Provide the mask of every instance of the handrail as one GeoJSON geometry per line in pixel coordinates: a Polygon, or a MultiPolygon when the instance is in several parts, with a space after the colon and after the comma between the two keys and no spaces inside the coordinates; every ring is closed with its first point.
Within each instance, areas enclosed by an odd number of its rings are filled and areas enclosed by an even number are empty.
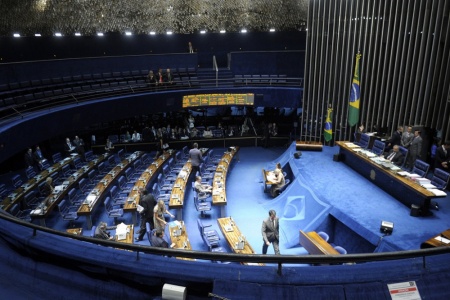
{"type": "MultiPolygon", "coordinates": [[[[353,263],[377,261],[384,261],[422,257],[425,265],[425,257],[450,253],[450,247],[440,247],[428,249],[401,251],[395,252],[373,253],[338,255],[289,255],[285,256],[281,255],[243,254],[193,251],[187,251],[175,249],[170,249],[138,245],[121,243],[107,240],[102,240],[86,236],[76,235],[29,223],[16,218],[0,210],[0,218],[18,225],[33,229],[33,235],[35,239],[39,232],[45,232],[56,235],[104,246],[133,251],[138,253],[142,252],[144,253],[165,256],[169,256],[218,261],[223,261],[261,263],[277,263],[279,269],[282,264],[332,264],[353,263]]],[[[11,230],[10,225],[7,230],[11,230]]]]}
{"type": "Polygon", "coordinates": [[[218,87],[218,68],[216,58],[214,54],[213,57],[213,69],[215,69],[216,73],[216,87],[218,87]]]}

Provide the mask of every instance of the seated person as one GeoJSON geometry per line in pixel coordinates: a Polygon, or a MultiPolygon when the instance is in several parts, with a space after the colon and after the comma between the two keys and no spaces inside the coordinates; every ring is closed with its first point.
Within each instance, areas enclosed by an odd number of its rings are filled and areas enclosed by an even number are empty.
{"type": "MultiPolygon", "coordinates": [[[[165,239],[163,238],[164,234],[164,231],[161,229],[159,229],[155,231],[154,235],[151,236],[151,244],[154,248],[155,247],[169,248],[169,245],[165,239]]],[[[170,248],[173,248],[174,244],[172,243],[170,246],[170,248]]]]}
{"type": "Polygon", "coordinates": [[[210,185],[204,184],[203,185],[201,180],[202,180],[201,176],[196,176],[196,180],[194,184],[194,187],[196,191],[198,194],[199,199],[204,199],[211,195],[212,191],[212,186],[210,185]]]}
{"type": "Polygon", "coordinates": [[[112,141],[108,138],[107,138],[105,146],[105,150],[108,151],[110,151],[114,149],[114,147],[112,141]]]}
{"type": "Polygon", "coordinates": [[[54,188],[52,182],[52,177],[48,176],[50,177],[47,177],[45,183],[42,188],[41,192],[41,196],[46,197],[47,197],[53,192],[54,188]]]}
{"type": "Polygon", "coordinates": [[[203,133],[203,137],[206,138],[212,138],[213,136],[212,131],[210,130],[205,130],[203,133]]]}
{"type": "Polygon", "coordinates": [[[113,236],[111,236],[109,232],[105,229],[107,229],[107,225],[105,222],[101,222],[97,227],[95,230],[94,237],[97,238],[107,240],[113,240],[113,236]]]}
{"type": "Polygon", "coordinates": [[[389,160],[389,161],[398,166],[400,166],[403,164],[404,158],[403,154],[399,151],[399,146],[397,145],[395,145],[389,152],[384,155],[385,159],[389,160]]]}
{"type": "Polygon", "coordinates": [[[272,185],[271,186],[270,193],[272,197],[274,197],[278,196],[279,191],[285,184],[285,179],[283,174],[279,169],[275,169],[274,172],[275,176],[275,180],[274,180],[272,185]]]}

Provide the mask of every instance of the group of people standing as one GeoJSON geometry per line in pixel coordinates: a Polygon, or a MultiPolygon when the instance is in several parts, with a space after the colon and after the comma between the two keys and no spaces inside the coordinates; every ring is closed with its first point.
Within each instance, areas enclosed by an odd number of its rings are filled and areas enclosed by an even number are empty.
{"type": "Polygon", "coordinates": [[[170,68],[167,68],[165,72],[160,68],[158,70],[155,75],[154,70],[150,70],[147,77],[147,82],[150,87],[165,86],[176,84],[174,82],[174,76],[172,73],[170,68]]]}
{"type": "Polygon", "coordinates": [[[36,146],[34,151],[30,148],[28,148],[26,153],[25,154],[24,159],[26,167],[27,168],[32,167],[35,169],[42,170],[43,168],[43,162],[45,158],[39,146],[36,146]]]}
{"type": "Polygon", "coordinates": [[[420,130],[415,130],[413,134],[413,129],[410,125],[405,132],[403,126],[398,126],[387,143],[385,151],[385,158],[388,159],[398,166],[402,165],[405,158],[399,150],[400,145],[408,150],[408,155],[406,159],[405,166],[407,168],[412,169],[416,160],[421,157],[423,141],[420,130]]]}
{"type": "Polygon", "coordinates": [[[64,144],[64,149],[67,155],[75,154],[75,153],[79,154],[81,159],[84,160],[85,148],[85,144],[83,139],[77,136],[76,135],[72,142],[67,136],[65,143],[64,144]]]}

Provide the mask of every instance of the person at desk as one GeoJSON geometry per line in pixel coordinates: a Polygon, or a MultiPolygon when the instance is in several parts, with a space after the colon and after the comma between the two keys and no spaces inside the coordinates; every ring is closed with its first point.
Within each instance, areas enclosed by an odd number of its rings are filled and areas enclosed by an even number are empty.
{"type": "Polygon", "coordinates": [[[194,187],[196,191],[198,194],[199,199],[204,199],[211,195],[212,191],[212,186],[207,184],[202,184],[202,180],[201,176],[196,176],[196,180],[194,184],[194,187]]]}
{"type": "Polygon", "coordinates": [[[385,155],[385,159],[389,160],[389,161],[398,166],[401,166],[403,163],[404,158],[403,154],[399,151],[399,147],[400,146],[396,145],[390,151],[390,152],[385,155]]]}
{"type": "Polygon", "coordinates": [[[272,243],[274,249],[275,255],[280,255],[279,246],[279,219],[276,215],[276,210],[269,210],[269,217],[262,222],[261,233],[262,233],[263,241],[262,254],[267,254],[268,247],[272,243]]]}
{"type": "Polygon", "coordinates": [[[53,181],[51,176],[47,177],[45,182],[40,192],[42,197],[47,197],[53,192],[54,188],[52,181],[53,181]]]}
{"type": "Polygon", "coordinates": [[[139,203],[143,208],[143,209],[140,213],[140,229],[138,233],[138,237],[135,238],[136,241],[142,241],[145,234],[147,230],[146,229],[146,225],[147,221],[150,225],[150,228],[154,228],[154,226],[153,211],[156,204],[155,198],[146,189],[141,189],[139,195],[140,193],[140,199],[139,203]]]}
{"type": "Polygon", "coordinates": [[[105,150],[109,152],[110,151],[114,149],[114,147],[112,141],[108,138],[107,138],[105,146],[105,150]]]}
{"type": "Polygon", "coordinates": [[[201,151],[198,148],[198,144],[194,142],[193,147],[189,152],[189,158],[191,161],[192,169],[192,173],[195,174],[200,171],[199,167],[203,160],[201,151]]]}
{"type": "Polygon", "coordinates": [[[163,238],[164,234],[164,231],[160,229],[159,229],[155,231],[154,235],[151,236],[151,245],[154,247],[169,248],[173,248],[174,244],[169,245],[165,239],[163,238]]]}
{"type": "Polygon", "coordinates": [[[445,141],[441,146],[437,148],[435,158],[434,167],[437,168],[443,169],[444,171],[448,171],[450,166],[449,167],[448,162],[450,158],[450,141],[445,141]]]}
{"type": "Polygon", "coordinates": [[[69,138],[66,138],[66,141],[64,145],[65,151],[67,154],[68,155],[73,154],[71,153],[75,153],[76,148],[73,146],[69,138]]]}
{"type": "Polygon", "coordinates": [[[114,237],[109,234],[111,233],[107,231],[107,225],[105,222],[101,222],[99,225],[95,230],[94,237],[97,238],[107,240],[113,240],[114,237]]]}
{"type": "Polygon", "coordinates": [[[278,192],[285,184],[285,179],[283,173],[279,170],[281,169],[276,169],[275,168],[274,173],[275,176],[270,189],[270,193],[272,197],[274,197],[278,196],[278,192]]]}
{"type": "Polygon", "coordinates": [[[164,230],[167,223],[164,218],[164,214],[168,214],[171,218],[174,218],[174,214],[173,216],[169,211],[167,211],[165,204],[163,200],[160,200],[154,208],[153,210],[153,214],[155,229],[157,229],[164,230]]]}

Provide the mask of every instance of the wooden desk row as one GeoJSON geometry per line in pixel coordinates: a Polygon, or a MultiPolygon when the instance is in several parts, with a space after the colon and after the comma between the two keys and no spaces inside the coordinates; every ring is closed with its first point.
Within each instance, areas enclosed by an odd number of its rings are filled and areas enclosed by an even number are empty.
{"type": "Polygon", "coordinates": [[[61,170],[63,166],[72,163],[74,158],[79,156],[77,155],[66,157],[66,158],[57,163],[53,164],[53,165],[32,178],[12,192],[8,196],[4,198],[0,205],[7,212],[14,204],[19,203],[23,201],[26,193],[33,190],[37,188],[39,184],[46,180],[46,178],[57,172],[61,170]]]}
{"type": "Polygon", "coordinates": [[[422,243],[420,248],[422,249],[438,247],[449,247],[450,245],[450,229],[448,229],[433,237],[422,243]]]}
{"type": "MultiPolygon", "coordinates": [[[[243,235],[240,230],[231,217],[227,217],[225,218],[221,218],[217,219],[218,224],[220,229],[224,236],[229,246],[234,253],[241,254],[256,254],[254,250],[243,235]],[[244,241],[244,245],[243,249],[238,249],[237,246],[240,240],[244,241]]],[[[248,265],[265,265],[260,263],[256,264],[250,263],[242,263],[248,265]]]]}
{"type": "Polygon", "coordinates": [[[305,233],[300,229],[300,245],[306,249],[310,254],[317,255],[339,255],[339,252],[332,247],[329,243],[322,238],[314,231],[305,233]]]}
{"type": "Polygon", "coordinates": [[[41,226],[46,226],[45,220],[71,189],[75,187],[82,178],[94,168],[96,167],[108,157],[108,154],[104,154],[99,156],[98,158],[91,161],[85,166],[81,168],[75,172],[66,180],[66,184],[63,184],[64,188],[63,190],[59,192],[55,191],[42,201],[39,209],[39,207],[30,214],[31,218],[34,219],[39,220],[41,226]]]}
{"type": "MultiPolygon", "coordinates": [[[[176,222],[171,222],[169,226],[170,237],[171,241],[174,245],[173,249],[181,249],[189,251],[192,250],[192,249],[188,236],[184,222],[180,221],[174,221],[176,222]],[[180,235],[175,234],[178,233],[179,226],[181,226],[181,230],[180,235]]],[[[187,258],[178,258],[176,259],[187,260],[193,260],[195,259],[187,258]]]]}
{"type": "Polygon", "coordinates": [[[132,213],[132,218],[133,224],[137,224],[137,208],[136,208],[140,201],[140,195],[139,190],[142,188],[146,189],[148,185],[161,169],[164,163],[173,155],[173,151],[169,151],[160,156],[153,162],[147,168],[141,175],[139,179],[135,183],[133,188],[128,195],[128,199],[123,208],[124,212],[128,212],[132,213]]]}
{"type": "Polygon", "coordinates": [[[118,178],[132,163],[143,155],[143,151],[136,151],[123,160],[123,161],[116,166],[108,173],[104,177],[88,195],[85,201],[79,208],[77,212],[78,216],[86,216],[87,225],[88,229],[92,229],[92,215],[95,210],[100,204],[105,197],[105,193],[109,190],[114,183],[116,178],[118,178]]]}
{"type": "Polygon", "coordinates": [[[212,192],[212,205],[221,206],[221,212],[220,216],[225,218],[225,206],[227,205],[226,190],[226,180],[228,171],[232,161],[235,156],[239,151],[239,147],[230,147],[230,151],[225,152],[218,164],[214,175],[212,187],[213,187],[212,192]]]}

